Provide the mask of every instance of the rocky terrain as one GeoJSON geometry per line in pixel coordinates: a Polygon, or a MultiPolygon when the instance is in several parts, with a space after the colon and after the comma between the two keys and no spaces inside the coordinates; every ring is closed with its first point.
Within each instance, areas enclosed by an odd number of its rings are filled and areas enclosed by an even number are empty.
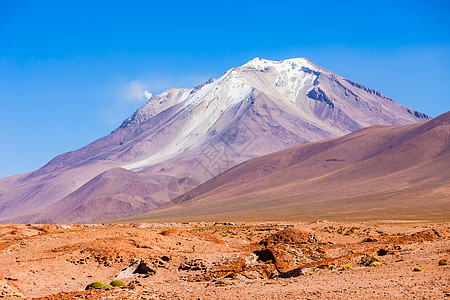
{"type": "Polygon", "coordinates": [[[450,224],[444,223],[389,221],[343,222],[316,221],[312,222],[222,223],[166,223],[59,225],[0,225],[0,298],[13,299],[254,299],[426,299],[443,299],[450,296],[450,268],[444,261],[450,257],[450,224]],[[114,278],[123,280],[126,286],[109,289],[84,289],[94,281],[111,282],[114,278]]]}
{"type": "Polygon", "coordinates": [[[248,159],[301,144],[340,136],[373,125],[404,125],[431,119],[424,114],[401,105],[377,91],[337,75],[303,58],[274,61],[256,58],[241,66],[231,69],[217,80],[210,80],[192,89],[172,89],[153,97],[109,135],[99,139],[80,149],[57,156],[39,170],[6,178],[0,180],[0,223],[82,223],[130,216],[144,213],[154,209],[182,194],[177,187],[185,182],[191,182],[197,185],[248,159]]]}

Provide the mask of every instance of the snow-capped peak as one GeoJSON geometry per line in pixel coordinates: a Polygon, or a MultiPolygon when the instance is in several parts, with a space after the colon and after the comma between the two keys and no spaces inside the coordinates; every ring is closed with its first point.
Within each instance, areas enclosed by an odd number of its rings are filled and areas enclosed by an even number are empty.
{"type": "Polygon", "coordinates": [[[273,61],[257,57],[242,66],[242,68],[254,68],[259,70],[263,70],[270,67],[274,68],[279,72],[286,71],[292,69],[300,69],[303,67],[316,71],[324,71],[319,67],[306,58],[296,58],[288,59],[280,61],[273,61]]]}

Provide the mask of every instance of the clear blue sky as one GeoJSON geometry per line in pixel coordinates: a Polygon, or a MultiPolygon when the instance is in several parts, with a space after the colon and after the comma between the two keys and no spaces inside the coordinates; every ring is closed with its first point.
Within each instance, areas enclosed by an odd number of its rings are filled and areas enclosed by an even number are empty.
{"type": "Polygon", "coordinates": [[[428,114],[434,117],[450,109],[450,1],[242,1],[72,1],[20,1],[0,0],[0,178],[37,169],[58,154],[79,148],[109,133],[146,101],[141,90],[146,89],[155,94],[171,87],[192,87],[211,77],[217,78],[230,68],[241,65],[255,57],[277,60],[296,57],[305,57],[338,74],[380,91],[400,103],[428,114]]]}

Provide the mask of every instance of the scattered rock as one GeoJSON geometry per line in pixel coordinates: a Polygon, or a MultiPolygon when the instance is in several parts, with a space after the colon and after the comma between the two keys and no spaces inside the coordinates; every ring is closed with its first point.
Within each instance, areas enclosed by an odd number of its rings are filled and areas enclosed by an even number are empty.
{"type": "Polygon", "coordinates": [[[377,255],[380,256],[384,256],[388,254],[390,254],[390,252],[388,250],[384,249],[380,249],[377,251],[377,255]]]}
{"type": "Polygon", "coordinates": [[[145,262],[141,261],[137,261],[130,266],[122,270],[119,274],[114,277],[116,279],[124,279],[132,277],[137,274],[139,274],[152,275],[156,273],[156,271],[148,266],[145,262]]]}
{"type": "Polygon", "coordinates": [[[192,260],[188,260],[181,264],[178,269],[180,270],[191,271],[205,271],[207,268],[202,260],[198,259],[194,259],[192,260]]]}

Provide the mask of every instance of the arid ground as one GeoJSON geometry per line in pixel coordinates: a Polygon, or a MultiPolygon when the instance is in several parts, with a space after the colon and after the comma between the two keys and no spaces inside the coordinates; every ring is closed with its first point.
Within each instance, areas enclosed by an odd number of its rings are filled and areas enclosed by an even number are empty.
{"type": "Polygon", "coordinates": [[[0,225],[0,298],[67,299],[350,299],[442,299],[450,297],[450,267],[438,261],[443,258],[450,259],[450,223],[385,221],[347,222],[315,221],[299,223],[208,223],[69,225],[0,225]],[[122,279],[128,286],[122,288],[85,290],[86,286],[95,281],[109,282],[116,278],[122,279]]]}

